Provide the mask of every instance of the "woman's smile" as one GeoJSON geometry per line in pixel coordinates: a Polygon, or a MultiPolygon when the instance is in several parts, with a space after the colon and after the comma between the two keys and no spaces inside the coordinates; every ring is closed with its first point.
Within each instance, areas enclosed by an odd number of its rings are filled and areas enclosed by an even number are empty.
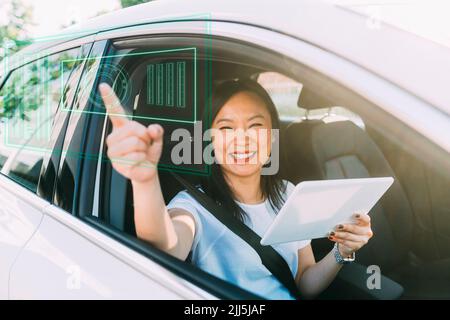
{"type": "Polygon", "coordinates": [[[244,152],[235,152],[229,153],[230,157],[235,160],[234,163],[247,163],[257,155],[257,152],[255,151],[249,152],[251,151],[248,151],[244,152]]]}

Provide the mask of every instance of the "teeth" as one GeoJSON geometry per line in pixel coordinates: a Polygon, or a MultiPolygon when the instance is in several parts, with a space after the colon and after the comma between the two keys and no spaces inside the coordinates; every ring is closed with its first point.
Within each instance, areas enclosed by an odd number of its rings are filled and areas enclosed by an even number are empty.
{"type": "Polygon", "coordinates": [[[250,153],[234,153],[230,154],[236,159],[240,159],[238,160],[245,159],[252,157],[256,154],[256,152],[252,152],[250,153]]]}

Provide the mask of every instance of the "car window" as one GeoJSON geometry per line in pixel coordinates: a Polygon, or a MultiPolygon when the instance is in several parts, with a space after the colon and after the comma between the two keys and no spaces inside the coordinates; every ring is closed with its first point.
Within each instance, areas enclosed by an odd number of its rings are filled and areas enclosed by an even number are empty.
{"type": "MultiPolygon", "coordinates": [[[[409,239],[400,252],[406,257],[408,253],[414,251],[422,258],[431,253],[437,261],[438,256],[449,257],[449,247],[444,240],[448,238],[449,219],[444,208],[448,208],[448,197],[444,196],[450,181],[443,173],[435,176],[418,157],[418,153],[411,153],[403,146],[414,141],[412,135],[403,140],[400,134],[401,122],[390,117],[379,107],[326,76],[312,71],[306,66],[294,61],[283,69],[273,55],[266,57],[263,50],[253,51],[250,46],[234,48],[230,40],[224,45],[215,39],[215,51],[213,55],[212,84],[234,79],[256,79],[270,94],[286,126],[286,135],[282,141],[288,160],[284,166],[286,179],[296,184],[306,180],[365,178],[381,176],[395,176],[397,181],[387,197],[378,204],[372,215],[376,229],[375,236],[366,248],[358,252],[358,259],[367,265],[379,266],[385,275],[394,270],[393,266],[399,258],[396,245],[403,235],[409,239]],[[411,232],[413,226],[423,234],[424,244],[412,241],[411,232]],[[425,228],[414,222],[410,204],[424,223],[425,228]],[[437,228],[433,226],[433,218],[440,222],[437,228]],[[443,244],[441,249],[434,248],[433,243],[443,244]],[[426,207],[425,203],[434,203],[434,207],[426,207]],[[434,188],[429,190],[429,182],[433,183],[434,188]],[[234,49],[233,55],[226,55],[234,49]],[[378,248],[388,248],[379,252],[378,248]],[[397,221],[390,220],[396,216],[397,221]]],[[[190,98],[185,108],[179,108],[174,103],[172,85],[166,87],[171,89],[165,92],[164,74],[172,74],[170,63],[176,63],[181,55],[168,59],[152,56],[145,56],[144,51],[155,50],[149,42],[139,42],[138,52],[124,41],[121,48],[113,52],[115,56],[112,66],[128,76],[131,85],[120,88],[120,76],[113,76],[110,84],[118,84],[115,89],[128,112],[145,125],[159,121],[165,128],[165,152],[170,154],[170,133],[173,128],[182,127],[187,123],[171,121],[186,114],[181,111],[189,108],[190,98]],[[136,54],[130,59],[124,55],[129,53],[136,54]]],[[[130,182],[112,169],[103,143],[99,159],[95,166],[95,192],[85,192],[89,195],[94,193],[92,216],[108,228],[135,238],[133,196],[130,182]]],[[[182,188],[167,174],[160,170],[159,175],[164,198],[167,204],[182,188]]],[[[313,241],[312,246],[317,258],[328,255],[330,242],[326,239],[313,241]]],[[[111,130],[107,120],[101,135],[104,139],[111,130]]],[[[198,174],[185,174],[192,184],[197,183],[198,174]]],[[[174,36],[166,48],[175,49],[177,42],[174,36]]],[[[197,89],[203,88],[208,85],[200,80],[197,89]]],[[[199,53],[197,62],[199,67],[204,56],[199,53]]],[[[205,95],[197,93],[197,98],[201,99],[205,95]]],[[[190,76],[189,69],[186,69],[186,77],[190,76]]],[[[401,267],[407,266],[406,258],[401,267]]],[[[400,281],[400,285],[409,285],[400,281]]]]}
{"type": "Polygon", "coordinates": [[[0,92],[0,107],[2,120],[0,154],[0,164],[3,173],[32,191],[36,191],[41,167],[51,135],[56,112],[61,99],[64,94],[62,84],[67,82],[69,76],[78,63],[70,60],[77,58],[79,49],[76,48],[39,59],[13,71],[0,92]]]}

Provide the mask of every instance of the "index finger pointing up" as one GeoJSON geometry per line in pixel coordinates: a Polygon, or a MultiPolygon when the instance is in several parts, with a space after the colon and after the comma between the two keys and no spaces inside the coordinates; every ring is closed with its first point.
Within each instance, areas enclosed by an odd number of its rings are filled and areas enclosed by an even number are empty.
{"type": "Polygon", "coordinates": [[[113,90],[109,85],[105,83],[101,83],[99,86],[99,90],[107,111],[107,113],[113,125],[113,127],[117,128],[123,126],[128,120],[126,117],[126,113],[121,105],[120,101],[116,95],[113,90]]]}

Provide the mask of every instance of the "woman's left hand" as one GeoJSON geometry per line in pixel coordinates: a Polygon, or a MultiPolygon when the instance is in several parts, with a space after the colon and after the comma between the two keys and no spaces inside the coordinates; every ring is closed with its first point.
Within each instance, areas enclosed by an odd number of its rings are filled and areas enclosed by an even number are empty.
{"type": "Polygon", "coordinates": [[[330,232],[328,239],[339,244],[339,248],[340,254],[344,257],[350,256],[353,253],[357,251],[366,244],[373,235],[371,228],[370,217],[366,214],[354,214],[353,217],[356,223],[348,224],[341,224],[335,227],[335,231],[330,232]]]}

